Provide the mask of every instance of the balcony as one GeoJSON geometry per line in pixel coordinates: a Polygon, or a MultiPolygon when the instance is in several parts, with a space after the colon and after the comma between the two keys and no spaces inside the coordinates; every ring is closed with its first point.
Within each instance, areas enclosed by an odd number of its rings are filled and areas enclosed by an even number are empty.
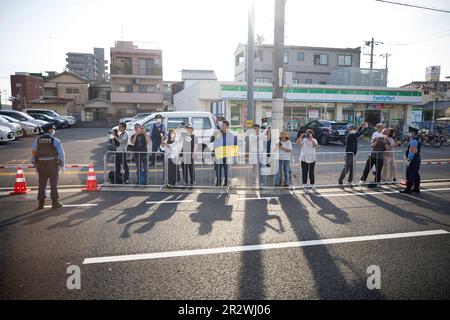
{"type": "Polygon", "coordinates": [[[130,93],[124,92],[111,92],[111,102],[114,103],[162,103],[163,101],[163,95],[160,91],[160,93],[140,93],[134,92],[130,93]]]}

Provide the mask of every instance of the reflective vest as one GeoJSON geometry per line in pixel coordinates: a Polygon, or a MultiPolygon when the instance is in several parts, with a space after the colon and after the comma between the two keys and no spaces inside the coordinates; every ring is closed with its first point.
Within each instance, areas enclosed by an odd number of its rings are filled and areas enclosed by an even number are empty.
{"type": "Polygon", "coordinates": [[[37,139],[37,159],[46,160],[51,160],[47,158],[52,158],[57,159],[58,154],[56,149],[54,146],[54,138],[49,135],[44,135],[38,138],[37,139]]]}

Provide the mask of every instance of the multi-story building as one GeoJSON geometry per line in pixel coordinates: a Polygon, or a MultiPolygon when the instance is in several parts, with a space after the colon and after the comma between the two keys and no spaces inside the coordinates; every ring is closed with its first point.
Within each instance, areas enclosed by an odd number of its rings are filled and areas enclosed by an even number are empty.
{"type": "Polygon", "coordinates": [[[89,53],[82,53],[68,52],[66,60],[67,62],[67,69],[72,72],[77,74],[82,77],[91,81],[96,81],[98,76],[98,63],[96,55],[89,53]]]}
{"type": "Polygon", "coordinates": [[[108,60],[105,60],[104,52],[104,48],[94,48],[94,54],[96,58],[97,64],[97,76],[96,83],[104,83],[109,81],[108,76],[107,69],[108,71],[108,60]]]}
{"type": "MultiPolygon", "coordinates": [[[[324,85],[329,84],[331,73],[338,69],[346,67],[360,67],[360,57],[361,51],[360,47],[356,48],[333,48],[317,47],[295,46],[285,46],[284,55],[284,72],[288,79],[292,79],[292,84],[317,84],[324,85]]],[[[262,45],[255,46],[254,79],[255,82],[266,83],[272,83],[273,79],[273,59],[274,45],[262,45]]],[[[247,68],[246,59],[247,45],[243,44],[239,44],[235,52],[235,81],[244,82],[247,80],[247,68]]]]}
{"type": "Polygon", "coordinates": [[[44,81],[41,77],[33,76],[28,73],[22,72],[16,72],[15,75],[10,75],[11,88],[11,92],[13,99],[12,104],[12,108],[16,110],[21,110],[25,109],[29,106],[31,101],[36,99],[42,97],[44,93],[44,81]]]}
{"type": "Polygon", "coordinates": [[[161,111],[163,108],[162,51],[154,49],[142,49],[135,45],[130,41],[115,41],[115,47],[110,48],[111,72],[110,77],[112,110],[119,116],[151,111],[161,111]]]}

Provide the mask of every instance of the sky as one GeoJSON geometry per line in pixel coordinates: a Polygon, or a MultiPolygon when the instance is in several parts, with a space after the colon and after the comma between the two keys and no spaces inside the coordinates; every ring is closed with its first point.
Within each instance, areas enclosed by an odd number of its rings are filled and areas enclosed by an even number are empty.
{"type": "MultiPolygon", "coordinates": [[[[139,46],[162,49],[163,55],[163,79],[172,81],[181,80],[181,69],[214,69],[220,81],[234,81],[234,53],[238,43],[247,43],[247,17],[249,0],[129,0],[125,1],[109,0],[19,0],[11,1],[1,0],[0,5],[0,47],[0,91],[3,104],[6,96],[11,96],[9,75],[18,72],[64,71],[67,52],[93,52],[93,47],[105,47],[106,60],[110,60],[109,50],[116,40],[134,41],[139,46]]],[[[373,37],[383,43],[375,47],[376,58],[374,68],[384,68],[386,62],[379,54],[390,53],[388,86],[397,87],[413,81],[424,80],[426,66],[441,65],[441,80],[450,75],[450,14],[389,4],[370,0],[288,0],[286,4],[285,45],[292,45],[351,48],[362,47],[363,55],[371,51],[364,44],[373,37]]],[[[255,0],[255,33],[263,35],[266,44],[273,44],[274,0],[255,0]]],[[[450,0],[401,0],[410,3],[450,10],[450,0]]],[[[368,67],[369,56],[362,55],[361,67],[368,67]]]]}

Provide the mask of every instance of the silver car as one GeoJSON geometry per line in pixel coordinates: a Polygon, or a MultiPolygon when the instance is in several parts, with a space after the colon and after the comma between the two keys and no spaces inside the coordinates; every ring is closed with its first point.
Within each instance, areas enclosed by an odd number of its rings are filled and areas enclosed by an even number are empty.
{"type": "Polygon", "coordinates": [[[42,131],[41,127],[49,122],[35,119],[26,113],[20,111],[14,110],[0,110],[0,115],[6,115],[16,119],[20,121],[27,121],[37,125],[40,129],[40,133],[42,131]]]}
{"type": "Polygon", "coordinates": [[[21,125],[13,122],[0,115],[0,125],[8,127],[15,132],[15,137],[22,137],[23,135],[23,131],[21,125]]]}
{"type": "Polygon", "coordinates": [[[39,128],[38,126],[30,122],[26,121],[20,121],[16,119],[9,116],[4,115],[0,116],[8,120],[21,126],[24,135],[35,135],[40,133],[39,128]]]}

